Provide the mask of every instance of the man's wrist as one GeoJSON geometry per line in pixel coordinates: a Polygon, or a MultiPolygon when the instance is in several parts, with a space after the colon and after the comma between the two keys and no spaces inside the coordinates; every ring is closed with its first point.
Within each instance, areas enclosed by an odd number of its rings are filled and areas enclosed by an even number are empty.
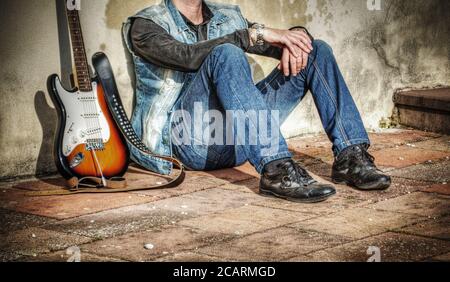
{"type": "Polygon", "coordinates": [[[264,45],[265,43],[265,25],[256,23],[250,28],[254,30],[253,32],[252,39],[254,44],[260,46],[264,45]]]}
{"type": "Polygon", "coordinates": [[[256,31],[253,27],[252,27],[248,28],[248,29],[250,45],[252,47],[256,45],[257,38],[256,31]]]}

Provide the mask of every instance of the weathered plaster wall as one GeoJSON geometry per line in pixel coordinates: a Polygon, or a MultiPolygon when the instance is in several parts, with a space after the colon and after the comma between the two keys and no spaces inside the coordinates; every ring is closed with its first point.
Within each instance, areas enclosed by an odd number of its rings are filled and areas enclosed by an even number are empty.
{"type": "MultiPolygon", "coordinates": [[[[366,126],[375,131],[381,119],[390,117],[393,109],[392,96],[396,89],[409,87],[416,88],[450,85],[450,22],[449,18],[450,0],[381,0],[381,11],[369,11],[365,0],[223,0],[230,3],[239,4],[249,20],[265,23],[271,27],[286,28],[296,25],[306,25],[315,37],[328,41],[333,47],[338,61],[355,99],[362,112],[366,126]]],[[[61,73],[61,62],[59,50],[55,0],[1,0],[0,5],[0,61],[2,65],[0,69],[0,147],[0,178],[55,172],[51,152],[56,116],[46,89],[46,77],[52,73],[61,73]]],[[[133,96],[128,63],[122,43],[120,29],[122,21],[132,13],[159,0],[93,0],[82,2],[81,18],[89,57],[98,50],[106,52],[112,62],[121,93],[130,114],[132,106],[133,96]]],[[[286,136],[318,132],[322,130],[318,116],[311,98],[307,97],[283,127],[286,136]]],[[[252,56],[251,62],[254,68],[256,80],[269,73],[277,63],[273,60],[252,56]]]]}

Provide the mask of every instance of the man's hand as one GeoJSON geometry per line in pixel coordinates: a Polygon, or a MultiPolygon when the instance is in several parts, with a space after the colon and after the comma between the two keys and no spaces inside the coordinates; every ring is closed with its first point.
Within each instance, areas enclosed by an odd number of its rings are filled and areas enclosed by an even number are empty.
{"type": "Polygon", "coordinates": [[[283,71],[285,76],[293,75],[295,76],[307,66],[308,56],[313,49],[312,42],[309,36],[303,29],[289,30],[281,30],[266,28],[264,36],[265,41],[272,45],[283,48],[283,53],[281,61],[278,68],[283,71]]]}
{"type": "Polygon", "coordinates": [[[282,30],[276,29],[266,28],[264,32],[264,40],[268,43],[272,45],[278,46],[287,47],[292,54],[296,57],[301,56],[300,50],[308,53],[309,54],[313,49],[311,40],[304,30],[282,30]]]}
{"type": "Polygon", "coordinates": [[[284,47],[282,56],[279,66],[278,64],[278,69],[282,71],[283,71],[284,75],[287,76],[291,75],[296,76],[304,69],[306,68],[308,61],[308,56],[309,54],[303,51],[299,51],[301,52],[301,56],[297,57],[294,56],[287,47],[284,47]]]}

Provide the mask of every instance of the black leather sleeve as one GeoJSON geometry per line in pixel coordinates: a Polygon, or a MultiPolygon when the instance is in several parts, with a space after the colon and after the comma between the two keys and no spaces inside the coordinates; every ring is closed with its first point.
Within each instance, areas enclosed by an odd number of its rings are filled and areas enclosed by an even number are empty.
{"type": "Polygon", "coordinates": [[[231,34],[216,39],[203,41],[193,44],[186,44],[179,41],[174,38],[164,29],[152,21],[144,19],[136,19],[132,25],[131,34],[131,38],[133,50],[136,54],[153,64],[178,71],[187,72],[194,72],[198,70],[210,52],[218,45],[229,43],[241,48],[245,51],[250,47],[250,39],[247,29],[239,30],[231,34]]]}
{"type": "MultiPolygon", "coordinates": [[[[247,29],[238,30],[228,35],[216,39],[203,41],[193,44],[186,44],[179,41],[174,38],[165,30],[151,20],[141,19],[136,19],[133,24],[131,30],[131,38],[133,50],[136,54],[151,63],[162,67],[184,72],[194,72],[198,70],[211,51],[216,47],[222,44],[230,43],[242,49],[246,52],[253,54],[280,59],[282,55],[282,49],[271,45],[267,43],[261,46],[251,46],[248,31],[247,29]]],[[[298,26],[293,28],[302,28],[312,37],[305,27],[298,26]]],[[[250,28],[254,23],[248,22],[250,28]]]]}

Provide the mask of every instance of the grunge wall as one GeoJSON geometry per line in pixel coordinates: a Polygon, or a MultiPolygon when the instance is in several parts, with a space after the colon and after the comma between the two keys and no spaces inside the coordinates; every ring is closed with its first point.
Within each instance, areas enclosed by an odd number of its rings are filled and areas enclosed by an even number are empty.
{"type": "MultiPolygon", "coordinates": [[[[407,88],[431,88],[450,84],[450,0],[381,0],[381,10],[370,11],[365,0],[221,0],[230,3],[239,4],[246,17],[251,21],[260,22],[272,27],[283,28],[299,25],[307,26],[314,36],[327,41],[333,46],[335,54],[355,99],[361,111],[368,130],[377,130],[381,120],[392,116],[393,106],[392,97],[395,90],[407,88]]],[[[57,0],[1,0],[0,5],[0,63],[0,147],[0,179],[21,176],[49,174],[55,171],[51,151],[56,122],[56,115],[46,89],[46,79],[51,73],[66,73],[69,69],[67,48],[59,48],[68,43],[58,34],[57,0]]],[[[122,43],[120,28],[125,18],[140,9],[155,3],[160,0],[91,0],[82,2],[81,18],[89,57],[97,51],[105,51],[113,64],[120,91],[130,114],[133,105],[132,72],[122,43]]],[[[323,131],[311,97],[308,96],[282,128],[287,137],[323,131]]],[[[275,60],[252,56],[250,60],[257,81],[268,74],[276,64],[275,60]]],[[[64,74],[63,78],[66,82],[69,78],[64,74]]]]}

